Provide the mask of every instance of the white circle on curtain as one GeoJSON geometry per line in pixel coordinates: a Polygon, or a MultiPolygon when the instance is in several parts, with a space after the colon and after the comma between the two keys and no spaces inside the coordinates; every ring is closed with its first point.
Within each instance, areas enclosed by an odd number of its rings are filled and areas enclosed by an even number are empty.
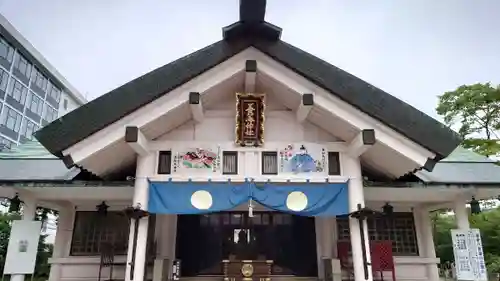
{"type": "Polygon", "coordinates": [[[191,197],[191,205],[200,210],[206,210],[210,208],[212,206],[213,202],[212,195],[207,191],[203,190],[199,190],[195,192],[194,192],[191,197]]]}
{"type": "Polygon", "coordinates": [[[298,191],[292,191],[287,197],[286,204],[287,206],[290,210],[298,212],[303,210],[306,209],[308,202],[307,196],[302,192],[298,191]]]}

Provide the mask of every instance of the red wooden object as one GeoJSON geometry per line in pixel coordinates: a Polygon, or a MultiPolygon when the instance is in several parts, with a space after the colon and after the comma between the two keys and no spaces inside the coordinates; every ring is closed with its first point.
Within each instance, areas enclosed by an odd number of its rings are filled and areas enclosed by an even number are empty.
{"type": "MultiPolygon", "coordinates": [[[[372,266],[373,280],[380,281],[389,280],[396,281],[395,274],[395,269],[392,248],[392,241],[370,241],[371,265],[372,266]],[[387,272],[391,272],[391,279],[386,279],[387,272]]],[[[337,247],[337,256],[340,261],[342,270],[347,273],[347,280],[354,280],[354,274],[351,253],[351,247],[350,242],[338,242],[337,247]]]]}
{"type": "Polygon", "coordinates": [[[350,242],[338,242],[337,247],[337,258],[339,259],[342,271],[346,273],[347,273],[347,280],[354,280],[354,273],[351,255],[351,246],[350,242]]]}
{"type": "Polygon", "coordinates": [[[371,256],[372,264],[373,280],[379,280],[381,281],[390,279],[384,279],[384,273],[391,272],[391,281],[396,281],[395,274],[395,270],[394,259],[392,249],[392,241],[372,241],[370,244],[371,256]]]}

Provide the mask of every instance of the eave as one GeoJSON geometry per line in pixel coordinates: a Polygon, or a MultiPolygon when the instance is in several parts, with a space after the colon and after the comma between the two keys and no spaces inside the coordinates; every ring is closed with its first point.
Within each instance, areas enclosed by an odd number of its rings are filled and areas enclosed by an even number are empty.
{"type": "Polygon", "coordinates": [[[250,38],[228,41],[220,41],[216,43],[149,73],[122,86],[96,99],[55,121],[36,133],[36,136],[52,154],[62,156],[62,151],[111,124],[128,115],[179,87],[212,68],[222,63],[248,47],[252,46],[307,79],[321,89],[350,104],[366,114],[380,121],[392,129],[436,154],[436,160],[446,157],[460,142],[460,138],[452,131],[437,121],[396,98],[373,86],[313,56],[282,41],[271,41],[258,38],[250,38]]]}
{"type": "Polygon", "coordinates": [[[118,168],[112,165],[104,166],[102,159],[115,159],[116,154],[121,156],[115,163],[128,163],[134,160],[136,154],[142,155],[150,151],[150,142],[193,118],[197,122],[203,122],[203,105],[206,100],[214,102],[212,97],[220,94],[222,85],[226,89],[232,89],[236,92],[243,90],[238,88],[248,84],[247,79],[254,79],[248,68],[249,62],[254,62],[256,66],[255,73],[260,78],[253,82],[266,92],[267,87],[271,87],[270,92],[280,92],[277,96],[285,106],[296,112],[297,123],[308,121],[351,144],[348,152],[356,157],[362,156],[369,165],[378,161],[369,159],[386,159],[390,155],[396,164],[384,171],[389,175],[396,178],[414,170],[426,167],[428,162],[436,157],[434,153],[394,131],[382,123],[340,99],[256,49],[248,48],[230,59],[163,96],[63,151],[67,165],[79,165],[101,176],[112,172],[118,168]],[[365,132],[371,132],[371,140],[369,144],[361,142],[360,136],[365,136],[365,132]],[[132,137],[134,142],[129,141],[132,137]]]}

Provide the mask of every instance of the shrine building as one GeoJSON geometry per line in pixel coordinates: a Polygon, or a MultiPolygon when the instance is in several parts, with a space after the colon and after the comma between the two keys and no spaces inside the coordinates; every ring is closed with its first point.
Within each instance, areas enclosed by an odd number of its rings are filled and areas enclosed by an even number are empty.
{"type": "Polygon", "coordinates": [[[197,281],[354,280],[383,280],[438,281],[438,259],[435,254],[430,212],[444,208],[454,209],[459,229],[469,228],[467,203],[498,196],[500,183],[500,169],[493,161],[461,148],[458,135],[439,122],[380,89],[280,39],[282,29],[264,20],[266,0],[241,0],[239,21],[223,28],[221,40],[144,75],[95,99],[47,125],[35,134],[37,140],[0,154],[0,196],[21,199],[24,205],[23,220],[32,220],[35,205],[58,210],[59,216],[49,281],[125,280],[130,281],[181,279],[197,281]]]}

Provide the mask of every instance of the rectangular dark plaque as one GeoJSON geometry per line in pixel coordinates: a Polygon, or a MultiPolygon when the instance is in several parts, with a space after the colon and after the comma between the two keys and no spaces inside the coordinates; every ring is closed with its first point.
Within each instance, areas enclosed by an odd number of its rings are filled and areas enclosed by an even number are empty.
{"type": "Polygon", "coordinates": [[[236,143],[242,146],[262,146],[264,142],[263,134],[264,136],[264,122],[265,118],[264,114],[265,106],[265,94],[245,94],[237,93],[236,96],[236,139],[236,143]]]}

